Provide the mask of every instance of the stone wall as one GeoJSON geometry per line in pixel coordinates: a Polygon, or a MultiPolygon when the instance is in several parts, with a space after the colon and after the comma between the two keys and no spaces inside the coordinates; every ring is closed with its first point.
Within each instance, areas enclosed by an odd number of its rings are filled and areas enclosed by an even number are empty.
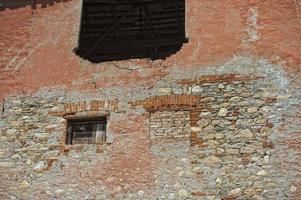
{"type": "Polygon", "coordinates": [[[149,121],[150,127],[150,139],[174,138],[178,138],[189,137],[190,135],[190,112],[188,111],[164,111],[162,112],[158,112],[152,113],[151,112],[149,121]]]}
{"type": "Polygon", "coordinates": [[[74,50],[77,46],[81,8],[81,0],[62,0],[20,1],[3,0],[0,5],[0,199],[202,199],[206,200],[235,199],[301,199],[300,112],[301,99],[300,72],[301,33],[300,12],[300,1],[292,0],[241,1],[231,0],[227,1],[195,0],[186,0],[186,34],[190,41],[178,52],[165,60],[134,59],[124,61],[93,64],[76,56],[74,50]],[[66,129],[66,117],[98,116],[107,115],[107,142],[103,145],[65,145],[66,129]],[[171,133],[186,137],[151,137],[154,132],[163,132],[162,129],[152,129],[154,116],[160,125],[167,126],[171,133]],[[184,117],[175,117],[176,113],[181,113],[184,117]],[[165,124],[171,117],[174,121],[165,124]],[[174,120],[181,121],[176,125],[174,120]],[[178,130],[179,125],[184,132],[178,130]]]}
{"type": "Polygon", "coordinates": [[[300,141],[298,117],[300,101],[300,87],[289,78],[280,66],[271,64],[266,61],[240,57],[215,68],[200,69],[196,72],[190,69],[171,71],[169,75],[149,88],[142,86],[125,89],[113,88],[109,90],[100,90],[96,93],[86,93],[63,90],[43,90],[33,95],[12,96],[6,99],[0,123],[0,158],[1,184],[3,188],[0,193],[2,198],[23,199],[153,199],[297,199],[300,195],[300,157],[298,145],[300,141]],[[68,145],[64,143],[66,135],[66,116],[91,116],[103,114],[108,116],[107,132],[109,137],[105,145],[68,145]],[[161,134],[165,125],[172,133],[186,137],[169,137],[168,133],[162,137],[152,137],[155,131],[161,134]],[[161,128],[152,127],[156,119],[161,128]],[[178,131],[179,125],[184,131],[178,131]]]}
{"type": "Polygon", "coordinates": [[[39,1],[27,0],[18,1],[2,0],[2,5],[0,13],[0,25],[2,29],[0,36],[0,83],[4,86],[0,88],[0,96],[2,100],[6,95],[16,92],[22,93],[23,91],[27,93],[38,90],[44,87],[62,87],[74,90],[92,91],[96,88],[108,88],[114,86],[122,87],[140,84],[148,84],[159,80],[167,74],[169,69],[177,67],[186,68],[196,68],[222,64],[226,61],[232,59],[233,55],[252,55],[266,58],[275,63],[281,63],[286,70],[298,80],[300,75],[300,40],[299,33],[301,29],[300,16],[301,11],[300,2],[295,0],[269,0],[262,2],[261,0],[245,1],[230,0],[226,5],[220,1],[203,0],[205,1],[186,0],[186,34],[189,39],[189,43],[185,45],[178,53],[163,61],[152,62],[147,59],[92,64],[81,59],[72,52],[77,46],[81,8],[81,0],[58,1],[54,0],[43,0],[39,1]]]}

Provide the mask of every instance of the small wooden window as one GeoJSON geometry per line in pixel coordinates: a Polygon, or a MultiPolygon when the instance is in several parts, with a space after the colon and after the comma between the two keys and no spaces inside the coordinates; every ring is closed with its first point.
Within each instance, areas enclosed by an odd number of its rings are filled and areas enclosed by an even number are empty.
{"type": "Polygon", "coordinates": [[[105,143],[106,139],[106,128],[107,122],[106,117],[102,117],[100,118],[92,118],[72,119],[68,119],[67,134],[66,140],[66,144],[101,144],[105,143]]]}

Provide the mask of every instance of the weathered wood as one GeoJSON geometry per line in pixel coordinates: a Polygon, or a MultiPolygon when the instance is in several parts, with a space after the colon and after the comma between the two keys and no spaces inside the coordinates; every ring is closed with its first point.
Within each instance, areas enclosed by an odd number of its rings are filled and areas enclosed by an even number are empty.
{"type": "Polygon", "coordinates": [[[159,58],[163,58],[178,51],[183,43],[187,41],[185,37],[185,0],[112,0],[84,0],[84,6],[80,37],[80,44],[77,53],[83,57],[92,61],[99,60],[111,60],[119,57],[120,59],[149,57],[153,59],[159,58]]]}

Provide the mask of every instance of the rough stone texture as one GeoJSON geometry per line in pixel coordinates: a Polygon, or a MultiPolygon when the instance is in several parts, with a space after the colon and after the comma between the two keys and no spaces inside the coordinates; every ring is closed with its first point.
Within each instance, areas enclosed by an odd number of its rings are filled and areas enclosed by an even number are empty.
{"type": "MultiPolygon", "coordinates": [[[[290,80],[280,66],[270,64],[264,60],[253,60],[242,56],[220,67],[200,69],[191,73],[191,69],[173,72],[150,88],[136,87],[120,90],[116,88],[107,90],[100,90],[96,93],[81,93],[64,90],[41,91],[35,95],[13,96],[6,99],[4,112],[1,118],[0,158],[1,180],[5,186],[1,194],[4,198],[43,199],[59,198],[64,199],[90,199],[177,199],[294,199],[300,198],[300,157],[298,145],[300,141],[298,117],[300,101],[300,87],[290,80]],[[108,112],[108,132],[112,139],[104,145],[82,145],[68,146],[63,143],[66,132],[66,121],[63,115],[54,115],[53,111],[65,108],[84,105],[79,102],[97,102],[97,113],[108,112]],[[152,122],[152,115],[164,122],[163,113],[174,113],[183,113],[190,121],[191,133],[189,138],[151,140],[149,128],[152,122]],[[186,111],[172,110],[171,102],[167,100],[164,109],[171,107],[171,111],[162,110],[162,101],[158,105],[158,112],[147,113],[143,103],[133,106],[132,102],[148,102],[159,94],[157,89],[167,87],[182,90],[181,96],[185,95],[189,96],[196,85],[203,91],[194,97],[199,101],[186,111]],[[114,102],[114,98],[119,100],[118,109],[107,109],[98,102],[114,102]],[[244,75],[235,75],[246,79],[228,79],[234,76],[226,73],[244,72],[244,75]],[[229,112],[224,116],[217,115],[223,107],[229,112]],[[248,74],[253,74],[248,79],[248,74]]],[[[92,105],[88,108],[83,116],[93,113],[92,105]]]]}
{"type": "Polygon", "coordinates": [[[190,135],[190,112],[188,111],[162,111],[164,112],[159,112],[151,113],[149,122],[150,126],[150,137],[151,139],[174,138],[178,138],[189,137],[190,135]]]}
{"type": "MultiPolygon", "coordinates": [[[[8,9],[0,10],[0,96],[2,100],[0,106],[0,199],[215,199],[301,199],[300,107],[301,102],[300,66],[301,38],[300,1],[289,0],[245,1],[199,1],[187,0],[187,34],[189,41],[178,53],[164,60],[151,61],[144,59],[92,64],[77,57],[73,52],[77,42],[80,13],[80,0],[62,1],[47,0],[39,1],[36,9],[31,8],[33,1],[16,2],[5,0],[8,9]],[[66,117],[104,114],[108,115],[108,136],[106,145],[65,145],[66,129],[66,117]],[[170,114],[180,112],[190,120],[190,136],[183,138],[165,138],[151,141],[150,132],[152,114],[162,125],[165,118],[161,114],[166,112],[170,114]]],[[[180,126],[188,128],[187,121],[182,119],[180,126]]]]}
{"type": "Polygon", "coordinates": [[[189,43],[184,46],[181,51],[164,61],[151,62],[147,59],[105,63],[94,65],[79,58],[73,53],[73,49],[77,47],[81,5],[79,0],[62,1],[48,0],[38,1],[28,0],[13,2],[9,0],[3,0],[4,10],[0,11],[0,22],[1,30],[0,45],[1,59],[0,63],[1,69],[0,78],[2,86],[0,92],[1,99],[8,94],[16,92],[29,92],[36,91],[43,87],[67,87],[73,89],[93,90],[97,88],[106,88],[114,86],[124,87],[128,85],[143,84],[148,84],[165,76],[169,68],[181,66],[181,68],[197,68],[212,65],[217,65],[229,60],[235,55],[253,55],[266,58],[273,62],[282,64],[297,80],[300,75],[301,29],[301,10],[300,1],[292,0],[271,0],[263,1],[259,0],[245,1],[230,0],[227,4],[221,1],[213,1],[207,0],[203,1],[187,0],[186,30],[189,43]]]}

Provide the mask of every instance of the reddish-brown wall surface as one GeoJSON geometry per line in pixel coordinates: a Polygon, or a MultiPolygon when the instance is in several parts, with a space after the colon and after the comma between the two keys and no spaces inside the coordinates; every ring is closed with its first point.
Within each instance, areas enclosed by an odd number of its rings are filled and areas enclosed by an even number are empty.
{"type": "Polygon", "coordinates": [[[31,1],[18,1],[14,3],[10,0],[6,0],[3,5],[9,5],[5,10],[0,11],[0,85],[0,99],[13,92],[33,92],[43,87],[57,86],[75,89],[93,89],[97,87],[122,86],[139,82],[144,83],[158,79],[166,74],[168,69],[174,66],[189,67],[198,67],[221,64],[230,59],[235,55],[246,55],[263,57],[275,62],[281,62],[291,74],[300,74],[301,56],[301,2],[297,0],[230,0],[226,1],[210,0],[187,0],[186,30],[189,43],[184,45],[181,51],[162,62],[150,63],[147,59],[143,60],[124,61],[115,63],[104,63],[96,65],[82,60],[73,53],[73,49],[77,47],[78,28],[81,9],[80,0],[61,1],[57,2],[53,0],[41,1],[45,3],[53,3],[53,5],[45,4],[38,4],[34,10],[31,1]],[[142,69],[143,73],[134,69],[142,69]]]}

